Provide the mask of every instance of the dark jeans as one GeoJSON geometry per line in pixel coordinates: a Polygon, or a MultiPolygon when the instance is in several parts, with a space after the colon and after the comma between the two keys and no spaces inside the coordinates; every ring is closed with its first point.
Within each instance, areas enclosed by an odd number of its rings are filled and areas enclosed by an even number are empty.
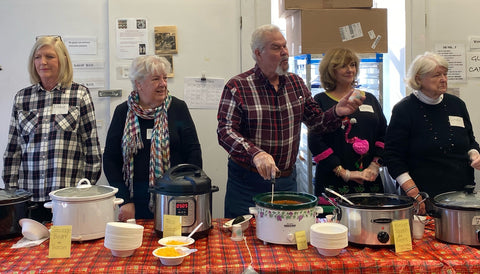
{"type": "MultiPolygon", "coordinates": [[[[258,173],[245,169],[229,159],[228,164],[228,176],[226,193],[225,197],[224,218],[234,218],[242,215],[249,214],[249,207],[255,207],[255,202],[253,201],[253,197],[258,194],[269,192],[271,192],[271,180],[264,180],[258,173]]],[[[297,191],[296,173],[294,167],[292,174],[288,177],[275,178],[275,191],[297,191]]]]}

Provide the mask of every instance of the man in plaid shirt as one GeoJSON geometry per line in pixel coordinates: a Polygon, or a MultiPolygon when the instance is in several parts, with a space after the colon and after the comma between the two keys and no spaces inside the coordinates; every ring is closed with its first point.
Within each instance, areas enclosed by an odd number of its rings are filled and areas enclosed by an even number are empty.
{"type": "Polygon", "coordinates": [[[277,27],[272,25],[265,25],[260,27],[253,33],[251,45],[253,58],[257,61],[255,67],[230,79],[224,88],[219,105],[217,131],[219,143],[229,153],[227,187],[225,199],[225,218],[231,218],[247,214],[250,206],[255,206],[252,198],[257,194],[271,191],[271,180],[275,179],[275,191],[296,191],[297,187],[294,167],[299,147],[301,123],[303,122],[312,130],[323,132],[332,131],[341,126],[341,117],[354,112],[366,97],[349,99],[351,93],[342,98],[337,105],[323,112],[312,98],[310,92],[300,77],[288,71],[288,51],[285,38],[277,27]]]}
{"type": "Polygon", "coordinates": [[[96,129],[96,124],[93,104],[89,91],[85,86],[72,82],[73,74],[71,62],[66,47],[58,36],[39,37],[32,50],[29,60],[29,69],[32,85],[19,91],[15,97],[9,131],[8,143],[4,156],[3,180],[7,188],[18,188],[27,190],[33,194],[31,200],[38,203],[38,207],[32,211],[32,218],[42,222],[51,221],[51,210],[43,208],[43,202],[50,200],[48,193],[54,190],[62,188],[75,186],[80,179],[87,178],[94,185],[101,174],[101,151],[96,129]]]}

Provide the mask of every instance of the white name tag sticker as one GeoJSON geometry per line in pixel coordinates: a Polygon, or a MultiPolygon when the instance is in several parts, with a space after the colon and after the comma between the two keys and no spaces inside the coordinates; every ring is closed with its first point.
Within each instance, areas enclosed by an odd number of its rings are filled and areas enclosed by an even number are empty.
{"type": "Polygon", "coordinates": [[[66,114],[68,113],[69,105],[67,104],[55,104],[53,105],[52,106],[52,114],[66,114]]]}
{"type": "Polygon", "coordinates": [[[147,140],[150,140],[152,136],[153,129],[151,128],[149,128],[148,130],[147,128],[146,135],[147,140]]]}
{"type": "Polygon", "coordinates": [[[465,127],[464,124],[463,118],[458,116],[449,116],[450,127],[451,126],[459,127],[463,128],[465,127]]]}
{"type": "Polygon", "coordinates": [[[374,113],[373,107],[370,105],[360,105],[359,108],[360,111],[363,112],[369,112],[374,113]]]}

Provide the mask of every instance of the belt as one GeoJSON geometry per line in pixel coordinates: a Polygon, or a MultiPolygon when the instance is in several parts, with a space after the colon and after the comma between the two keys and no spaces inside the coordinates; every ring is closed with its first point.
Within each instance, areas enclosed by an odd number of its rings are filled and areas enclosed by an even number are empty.
{"type": "MultiPolygon", "coordinates": [[[[254,167],[253,166],[242,163],[235,159],[231,157],[230,159],[236,164],[245,169],[252,172],[258,173],[258,170],[254,167]]],[[[288,177],[292,174],[293,168],[289,168],[291,169],[283,170],[281,171],[276,173],[276,178],[283,177],[288,177]]]]}

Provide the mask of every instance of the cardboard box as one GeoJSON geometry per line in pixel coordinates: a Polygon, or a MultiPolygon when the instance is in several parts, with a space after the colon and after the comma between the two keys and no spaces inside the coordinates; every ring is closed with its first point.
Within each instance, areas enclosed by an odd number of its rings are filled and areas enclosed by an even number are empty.
{"type": "Polygon", "coordinates": [[[334,9],[341,8],[339,9],[350,8],[372,8],[373,4],[373,0],[279,0],[279,17],[283,18],[291,15],[297,10],[320,9],[334,9]]]}
{"type": "Polygon", "coordinates": [[[319,9],[317,10],[299,10],[292,15],[286,18],[286,37],[290,55],[293,56],[303,54],[321,54],[326,52],[329,48],[338,47],[347,47],[358,53],[383,53],[388,52],[387,9],[319,9]]]}

